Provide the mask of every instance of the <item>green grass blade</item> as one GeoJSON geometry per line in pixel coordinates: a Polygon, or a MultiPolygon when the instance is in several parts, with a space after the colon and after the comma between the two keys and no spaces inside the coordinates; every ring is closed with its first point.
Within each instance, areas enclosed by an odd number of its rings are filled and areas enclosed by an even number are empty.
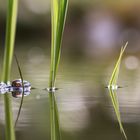
{"type": "Polygon", "coordinates": [[[24,96],[24,88],[23,77],[20,65],[16,55],[15,54],[15,58],[18,69],[19,73],[21,79],[22,85],[23,90],[20,104],[19,108],[16,119],[15,124],[15,128],[16,126],[20,116],[21,110],[23,104],[24,96]]]}
{"type": "Polygon", "coordinates": [[[55,81],[54,78],[55,80],[54,74],[55,68],[55,64],[56,62],[54,61],[55,59],[56,42],[56,31],[57,27],[58,15],[58,0],[51,0],[51,25],[52,23],[51,30],[52,30],[51,33],[51,63],[50,74],[49,87],[53,87],[53,81],[55,81]]]}
{"type": "Polygon", "coordinates": [[[52,23],[52,33],[51,50],[51,63],[50,78],[49,87],[54,87],[55,84],[56,74],[58,67],[60,58],[61,46],[62,37],[64,28],[66,15],[68,3],[68,0],[52,0],[52,12],[51,10],[52,16],[51,15],[52,23]]]}
{"type": "Polygon", "coordinates": [[[119,72],[120,64],[123,54],[128,44],[128,42],[126,42],[125,46],[121,48],[120,56],[119,57],[115,66],[112,74],[109,82],[109,85],[116,84],[119,72]]]}
{"type": "MultiPolygon", "coordinates": [[[[2,77],[2,81],[6,82],[10,80],[10,76],[12,60],[14,48],[15,35],[16,25],[17,14],[18,0],[8,0],[8,8],[6,26],[6,35],[5,46],[5,50],[3,64],[2,77]]],[[[5,115],[5,133],[6,140],[15,140],[15,135],[13,121],[12,108],[10,95],[6,93],[4,96],[5,115]]]]}
{"type": "Polygon", "coordinates": [[[8,79],[9,81],[10,76],[11,66],[13,54],[14,48],[15,35],[16,25],[17,10],[18,2],[17,0],[8,0],[8,9],[7,18],[6,33],[5,49],[4,57],[3,66],[3,71],[2,78],[6,83],[7,81],[8,79]],[[5,73],[7,74],[4,74],[5,73]]]}
{"type": "Polygon", "coordinates": [[[109,84],[116,85],[117,85],[117,82],[119,74],[121,61],[122,57],[122,53],[123,47],[121,49],[120,55],[118,61],[118,63],[116,65],[116,69],[114,71],[111,83],[109,84]]]}
{"type": "MultiPolygon", "coordinates": [[[[58,63],[59,65],[60,54],[60,50],[62,38],[62,36],[64,28],[66,14],[68,2],[68,0],[59,0],[59,11],[58,11],[60,14],[58,16],[57,32],[56,37],[56,44],[57,46],[55,51],[56,51],[55,60],[56,64],[55,62],[55,67],[57,71],[58,63]]],[[[55,72],[54,75],[56,76],[56,70],[55,72]]]]}

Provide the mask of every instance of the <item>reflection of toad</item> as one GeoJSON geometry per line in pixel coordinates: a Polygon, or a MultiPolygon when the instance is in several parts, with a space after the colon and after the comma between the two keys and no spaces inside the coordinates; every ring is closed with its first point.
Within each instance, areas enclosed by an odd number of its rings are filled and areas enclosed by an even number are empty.
{"type": "Polygon", "coordinates": [[[22,97],[22,91],[13,91],[12,94],[12,96],[16,98],[21,97],[22,97]]]}
{"type": "MultiPolygon", "coordinates": [[[[22,97],[23,91],[17,90],[15,91],[13,91],[12,94],[13,97],[18,98],[22,97]]],[[[24,96],[28,96],[30,93],[30,91],[24,91],[24,96]]]]}

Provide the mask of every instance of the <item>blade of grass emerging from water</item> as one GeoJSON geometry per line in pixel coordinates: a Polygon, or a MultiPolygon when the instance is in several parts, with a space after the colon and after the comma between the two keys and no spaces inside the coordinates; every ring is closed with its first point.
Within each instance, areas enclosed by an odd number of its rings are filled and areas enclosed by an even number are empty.
{"type": "Polygon", "coordinates": [[[61,46],[62,36],[64,28],[65,21],[67,9],[68,4],[68,0],[51,0],[51,21],[52,27],[51,44],[51,61],[50,74],[49,85],[50,93],[49,91],[50,108],[51,132],[51,140],[59,140],[61,139],[59,123],[59,118],[58,109],[55,97],[55,91],[51,91],[55,86],[56,74],[58,67],[60,58],[61,46]]]}
{"type": "MultiPolygon", "coordinates": [[[[7,18],[6,33],[5,50],[3,63],[2,80],[2,81],[6,82],[10,80],[11,65],[12,61],[13,53],[14,49],[15,33],[16,25],[17,13],[18,1],[16,0],[8,0],[8,9],[7,18]]],[[[5,128],[5,132],[6,140],[15,140],[15,135],[13,121],[12,111],[12,107],[11,102],[10,95],[6,93],[4,96],[5,114],[5,121],[6,125],[5,128]]]]}
{"type": "Polygon", "coordinates": [[[22,73],[19,62],[16,55],[15,54],[15,58],[18,69],[21,80],[22,84],[23,91],[22,92],[22,96],[19,108],[17,116],[15,123],[15,128],[16,126],[21,112],[22,104],[23,106],[24,94],[24,88],[23,77],[22,73]]]}
{"type": "Polygon", "coordinates": [[[119,86],[117,84],[117,83],[119,72],[121,60],[124,52],[128,44],[128,42],[127,42],[124,47],[121,48],[120,56],[119,57],[115,66],[112,74],[110,79],[108,87],[109,87],[108,90],[109,88],[109,92],[113,106],[114,110],[116,114],[117,119],[120,127],[120,129],[123,134],[126,140],[127,138],[127,137],[124,130],[121,120],[119,108],[119,104],[116,91],[118,89],[116,88],[115,90],[115,87],[119,86]]]}
{"type": "Polygon", "coordinates": [[[128,42],[127,42],[124,47],[121,48],[121,50],[119,58],[117,61],[116,65],[115,66],[112,74],[109,82],[109,85],[114,85],[112,84],[116,85],[117,83],[117,81],[119,73],[120,65],[123,54],[128,44],[128,42]]]}
{"type": "Polygon", "coordinates": [[[60,58],[61,46],[62,36],[64,28],[65,21],[66,15],[67,10],[68,0],[52,0],[51,7],[51,15],[52,27],[51,44],[51,65],[50,76],[49,87],[54,87],[55,85],[56,74],[58,67],[60,58]]]}

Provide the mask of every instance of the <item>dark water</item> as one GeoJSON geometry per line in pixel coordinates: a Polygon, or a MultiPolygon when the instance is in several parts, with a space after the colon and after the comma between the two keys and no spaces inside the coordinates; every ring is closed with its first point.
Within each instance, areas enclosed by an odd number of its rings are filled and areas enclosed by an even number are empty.
{"type": "MultiPolygon", "coordinates": [[[[108,91],[105,87],[108,83],[117,56],[111,56],[110,55],[111,59],[105,59],[103,56],[101,59],[97,59],[90,57],[87,55],[80,57],[77,51],[75,54],[67,56],[62,52],[61,62],[59,68],[57,78],[56,85],[59,89],[56,93],[56,95],[59,111],[62,136],[63,140],[86,140],[84,139],[93,140],[123,140],[124,138],[119,129],[115,114],[113,110],[108,91]]],[[[16,130],[17,139],[20,140],[39,140],[37,139],[43,140],[50,139],[50,133],[49,102],[48,93],[43,89],[47,87],[49,78],[50,50],[45,48],[43,44],[41,48],[36,45],[33,45],[29,47],[25,47],[21,46],[16,48],[16,53],[21,65],[22,70],[24,79],[31,82],[32,86],[38,88],[31,91],[31,94],[29,96],[25,97],[21,114],[16,130]]],[[[117,91],[118,96],[120,105],[120,109],[122,120],[123,125],[129,140],[140,140],[140,133],[139,135],[140,128],[140,94],[139,90],[140,78],[139,60],[136,56],[132,56],[126,55],[122,62],[119,78],[119,85],[124,87],[117,91]]],[[[1,94],[0,105],[0,121],[2,126],[1,128],[3,131],[4,124],[3,117],[4,119],[3,106],[3,99],[1,94]]],[[[15,118],[16,116],[20,101],[21,100],[12,97],[13,105],[13,112],[15,118]]],[[[19,78],[18,70],[14,60],[11,79],[19,78]]]]}

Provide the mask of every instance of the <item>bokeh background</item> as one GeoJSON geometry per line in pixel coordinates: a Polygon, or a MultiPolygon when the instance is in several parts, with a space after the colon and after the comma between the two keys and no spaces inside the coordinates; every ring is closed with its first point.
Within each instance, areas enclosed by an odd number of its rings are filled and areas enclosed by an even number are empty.
{"type": "MultiPolygon", "coordinates": [[[[128,41],[129,43],[122,61],[118,84],[123,87],[117,91],[119,101],[122,120],[123,125],[129,140],[139,140],[140,138],[140,82],[140,26],[140,1],[136,0],[120,0],[116,1],[108,0],[105,1],[101,0],[70,0],[69,4],[67,17],[62,46],[61,60],[57,77],[56,85],[59,89],[56,93],[57,100],[59,108],[62,139],[69,140],[103,140],[123,140],[124,138],[119,129],[115,114],[113,110],[108,91],[105,87],[108,83],[112,71],[119,54],[120,48],[128,41]]],[[[20,62],[24,78],[24,79],[29,81],[36,89],[31,91],[31,94],[25,98],[20,118],[16,130],[17,139],[20,140],[36,140],[40,139],[43,140],[50,139],[49,106],[48,93],[42,89],[46,88],[48,85],[50,61],[51,20],[50,13],[50,0],[19,0],[19,6],[17,24],[17,29],[15,45],[15,52],[20,62]]],[[[6,16],[7,9],[6,1],[0,0],[0,68],[2,64],[5,34],[6,16]]],[[[4,138],[4,116],[3,95],[0,95],[0,137],[4,138]]],[[[19,107],[20,99],[12,97],[13,103],[13,113],[15,119],[19,107]]],[[[18,70],[14,59],[12,69],[11,80],[19,78],[18,70]]]]}

